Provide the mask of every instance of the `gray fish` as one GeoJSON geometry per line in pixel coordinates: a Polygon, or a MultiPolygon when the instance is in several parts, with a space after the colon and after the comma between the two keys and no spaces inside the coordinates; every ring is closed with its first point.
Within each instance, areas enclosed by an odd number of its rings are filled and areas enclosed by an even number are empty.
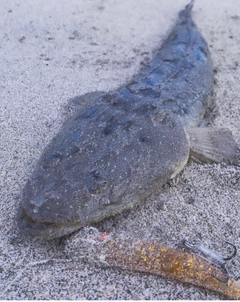
{"type": "Polygon", "coordinates": [[[24,187],[20,206],[19,225],[22,232],[28,235],[49,239],[65,235],[129,208],[140,202],[180,172],[188,161],[190,154],[200,161],[210,162],[233,161],[238,151],[230,132],[226,130],[217,130],[209,128],[197,128],[211,105],[211,95],[213,83],[213,74],[212,63],[207,44],[199,32],[191,17],[192,2],[180,13],[172,32],[159,49],[149,64],[134,77],[131,82],[112,92],[88,94],[84,97],[87,104],[71,117],[44,151],[32,175],[24,187]]]}

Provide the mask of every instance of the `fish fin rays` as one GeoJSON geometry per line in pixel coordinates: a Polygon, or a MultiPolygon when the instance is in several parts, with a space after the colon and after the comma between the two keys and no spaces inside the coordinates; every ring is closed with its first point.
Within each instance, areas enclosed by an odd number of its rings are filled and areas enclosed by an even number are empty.
{"type": "Polygon", "coordinates": [[[197,162],[202,163],[222,163],[222,162],[235,165],[240,166],[240,150],[236,143],[230,130],[226,129],[204,128],[192,128],[187,130],[189,136],[190,150],[190,159],[197,162]]]}

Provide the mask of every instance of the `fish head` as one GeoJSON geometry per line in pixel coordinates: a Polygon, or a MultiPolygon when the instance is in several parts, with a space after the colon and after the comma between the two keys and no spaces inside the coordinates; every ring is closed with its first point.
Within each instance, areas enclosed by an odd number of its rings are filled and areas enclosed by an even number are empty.
{"type": "Polygon", "coordinates": [[[96,105],[79,112],[67,121],[61,130],[44,151],[32,175],[24,187],[21,202],[19,220],[19,225],[22,232],[28,235],[49,239],[62,236],[72,232],[129,208],[141,201],[164,184],[174,175],[182,169],[188,160],[189,152],[188,142],[185,131],[177,117],[167,113],[159,111],[158,107],[150,103],[132,102],[124,103],[105,105],[96,105]]]}

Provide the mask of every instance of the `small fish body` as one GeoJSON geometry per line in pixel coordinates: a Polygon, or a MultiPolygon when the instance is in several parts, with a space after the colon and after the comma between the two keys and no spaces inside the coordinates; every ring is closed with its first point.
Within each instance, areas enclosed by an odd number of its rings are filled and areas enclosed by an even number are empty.
{"type": "Polygon", "coordinates": [[[87,261],[92,263],[94,262],[105,267],[118,267],[122,269],[137,271],[159,275],[197,286],[203,287],[223,294],[234,300],[240,300],[240,283],[232,278],[228,273],[225,267],[225,260],[229,260],[235,256],[236,248],[231,244],[235,250],[231,257],[225,258],[221,255],[205,246],[200,243],[192,243],[185,240],[177,241],[162,242],[157,239],[149,238],[139,238],[133,237],[127,233],[118,234],[110,233],[100,233],[97,229],[87,226],[66,240],[65,251],[71,260],[78,261],[83,258],[87,261]]]}
{"type": "Polygon", "coordinates": [[[115,91],[109,93],[101,94],[71,117],[44,151],[32,175],[24,187],[20,206],[19,225],[22,232],[28,235],[49,239],[62,236],[127,209],[140,202],[182,170],[188,161],[190,149],[188,136],[186,132],[187,127],[197,126],[202,119],[210,103],[210,97],[213,82],[212,69],[212,63],[207,45],[191,18],[192,2],[184,10],[179,13],[179,17],[171,33],[157,52],[150,63],[134,77],[131,82],[115,91]]]}

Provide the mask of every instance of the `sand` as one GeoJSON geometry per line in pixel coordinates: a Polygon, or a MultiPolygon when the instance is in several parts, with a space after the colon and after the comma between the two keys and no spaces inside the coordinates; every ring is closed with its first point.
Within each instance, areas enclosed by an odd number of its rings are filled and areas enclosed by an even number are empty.
{"type": "MultiPolygon", "coordinates": [[[[161,0],[84,1],[84,0],[52,1],[44,0],[6,1],[0,0],[0,56],[1,60],[0,87],[1,106],[0,115],[0,195],[0,295],[1,299],[222,299],[226,297],[190,285],[186,285],[157,276],[143,273],[124,271],[114,268],[103,268],[93,263],[79,260],[76,264],[69,261],[64,245],[64,240],[58,239],[48,242],[24,237],[19,231],[16,222],[16,216],[22,189],[44,148],[55,135],[72,111],[68,100],[74,97],[91,91],[115,89],[128,80],[138,71],[142,64],[153,52],[170,30],[176,19],[178,12],[188,1],[161,0]],[[51,258],[63,260],[60,261],[44,261],[51,258]]],[[[106,220],[96,225],[101,231],[123,233],[141,236],[153,236],[163,240],[186,238],[193,241],[200,241],[205,245],[227,255],[229,251],[223,240],[229,240],[240,250],[239,232],[240,228],[240,172],[239,168],[222,164],[202,165],[193,163],[188,165],[180,175],[141,204],[128,211],[106,220]]],[[[218,114],[212,122],[214,126],[229,128],[240,145],[240,83],[240,7],[238,1],[197,0],[194,6],[193,17],[209,45],[215,69],[215,84],[214,88],[218,114]]],[[[227,265],[232,276],[239,278],[240,260],[238,255],[227,265]]]]}

